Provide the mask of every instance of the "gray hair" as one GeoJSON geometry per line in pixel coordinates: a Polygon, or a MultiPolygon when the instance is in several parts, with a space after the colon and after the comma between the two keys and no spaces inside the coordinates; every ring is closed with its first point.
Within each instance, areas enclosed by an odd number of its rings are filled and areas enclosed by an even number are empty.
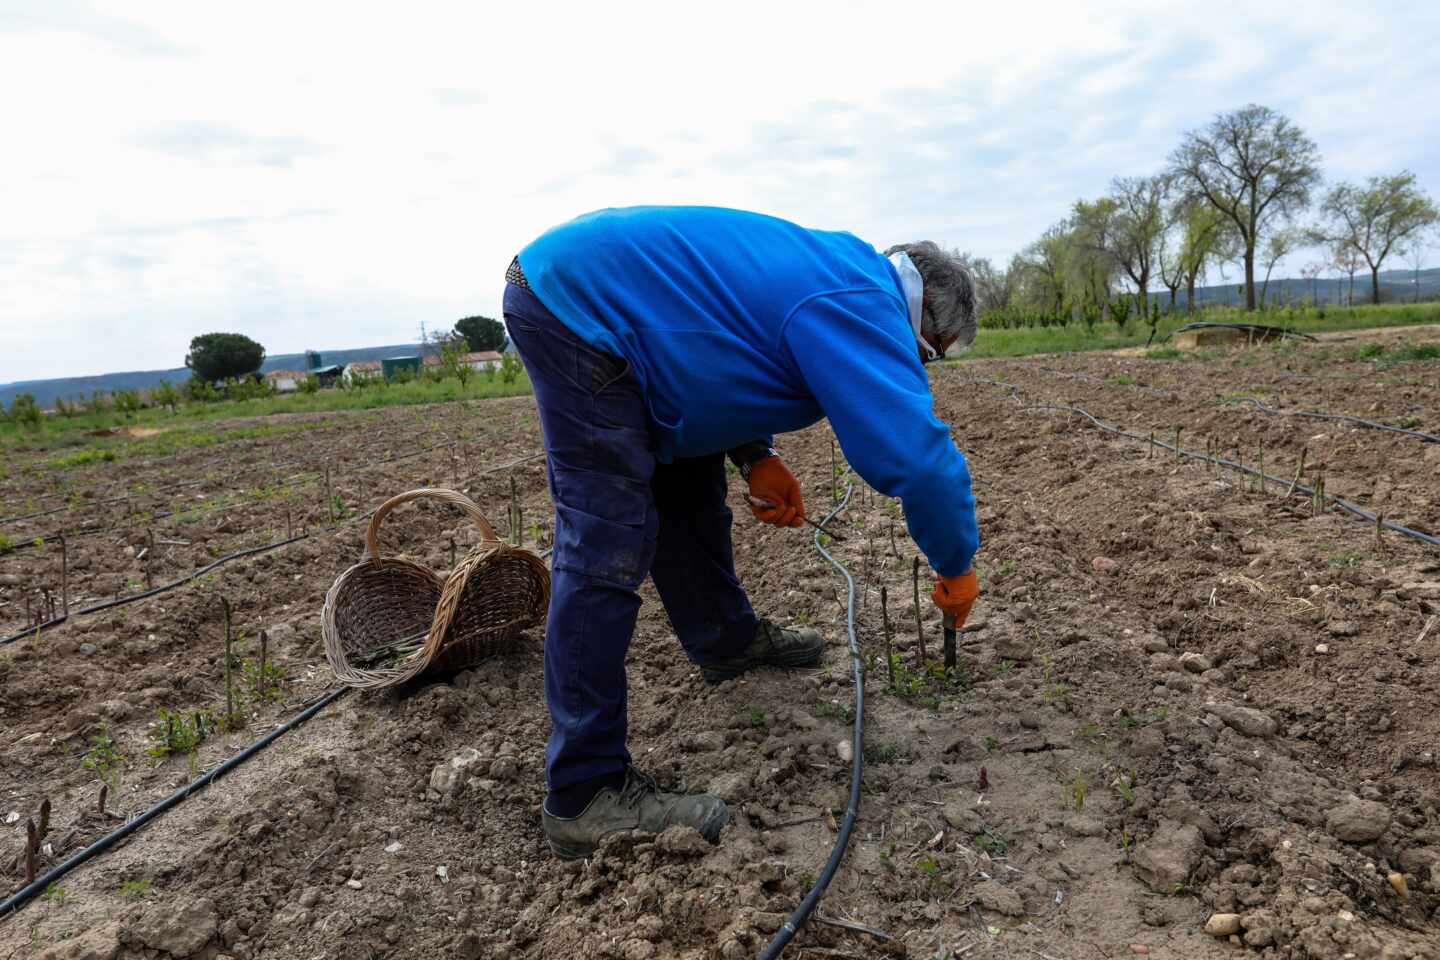
{"type": "Polygon", "coordinates": [[[969,270],[958,257],[944,251],[931,240],[898,245],[885,250],[885,256],[904,251],[922,277],[927,306],[922,322],[922,330],[946,339],[954,336],[956,345],[967,347],[974,341],[976,334],[976,287],[969,270]]]}

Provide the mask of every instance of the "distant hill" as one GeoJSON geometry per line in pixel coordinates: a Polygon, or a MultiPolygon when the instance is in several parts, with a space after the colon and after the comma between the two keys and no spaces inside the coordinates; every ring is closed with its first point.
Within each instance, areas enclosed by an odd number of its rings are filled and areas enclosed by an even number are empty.
{"type": "MultiPolygon", "coordinates": [[[[190,371],[185,367],[175,369],[113,373],[92,376],[16,382],[0,385],[0,402],[7,406],[17,393],[32,393],[43,408],[52,407],[57,397],[72,400],[87,396],[96,390],[107,393],[123,389],[150,389],[164,380],[177,384],[190,378],[190,371]]],[[[414,343],[362,348],[318,351],[324,365],[374,360],[400,355],[412,355],[420,353],[420,345],[414,343]]],[[[305,370],[306,366],[305,354],[269,355],[261,368],[262,372],[280,369],[305,370]]]]}
{"type": "MultiPolygon", "coordinates": [[[[1312,293],[1312,281],[1298,278],[1272,278],[1266,291],[1267,299],[1279,298],[1288,303],[1314,298],[1321,304],[1346,303],[1349,292],[1349,277],[1335,278],[1316,278],[1312,293]]],[[[1414,301],[1417,274],[1411,270],[1384,270],[1379,273],[1381,303],[1406,302],[1414,301]]],[[[1237,276],[1233,282],[1196,288],[1196,304],[1236,305],[1245,302],[1242,290],[1243,276],[1237,276]]],[[[1421,301],[1440,298],[1440,267],[1419,271],[1419,297],[1421,301]]],[[[1354,276],[1354,302],[1359,304],[1369,303],[1371,298],[1371,278],[1367,268],[1354,276]]],[[[1168,302],[1168,291],[1162,288],[1159,292],[1163,303],[1168,302]]],[[[1185,294],[1182,288],[1177,298],[1177,303],[1184,304],[1185,294]]],[[[1257,278],[1257,297],[1263,281],[1263,274],[1257,278]]]]}

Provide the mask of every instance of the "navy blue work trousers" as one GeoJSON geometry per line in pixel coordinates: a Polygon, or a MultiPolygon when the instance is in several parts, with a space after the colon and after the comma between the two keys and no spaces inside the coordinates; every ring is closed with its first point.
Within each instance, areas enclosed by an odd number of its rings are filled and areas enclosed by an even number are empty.
{"type": "Polygon", "coordinates": [[[533,384],[548,461],[549,488],[556,512],[551,595],[545,639],[545,691],[553,726],[547,752],[546,773],[550,791],[624,769],[628,763],[626,658],[640,604],[637,589],[649,573],[687,656],[700,666],[740,655],[754,638],[758,621],[734,571],[724,452],[662,464],[656,459],[649,411],[640,385],[624,359],[597,351],[578,338],[527,289],[509,283],[504,294],[504,314],[509,333],[533,384]]]}

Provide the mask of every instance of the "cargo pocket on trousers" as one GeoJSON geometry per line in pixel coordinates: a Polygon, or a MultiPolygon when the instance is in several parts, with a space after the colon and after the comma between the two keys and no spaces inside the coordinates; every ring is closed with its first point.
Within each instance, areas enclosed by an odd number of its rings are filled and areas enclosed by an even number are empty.
{"type": "Polygon", "coordinates": [[[620,476],[562,467],[555,472],[557,525],[554,558],[555,568],[599,578],[633,589],[644,580],[653,557],[658,523],[649,486],[620,476]]]}

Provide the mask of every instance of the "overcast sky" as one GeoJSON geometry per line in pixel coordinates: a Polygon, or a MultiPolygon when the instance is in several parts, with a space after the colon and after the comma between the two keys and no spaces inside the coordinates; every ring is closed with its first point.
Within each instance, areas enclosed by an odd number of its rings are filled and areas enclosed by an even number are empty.
{"type": "Polygon", "coordinates": [[[4,135],[0,153],[0,382],[180,365],[191,336],[215,330],[245,332],[274,353],[404,342],[473,312],[498,316],[504,268],[517,249],[547,227],[594,208],[645,203],[700,203],[756,209],[815,227],[850,230],[878,247],[922,237],[1004,261],[1064,214],[1075,199],[1103,193],[1111,177],[1158,171],[1184,131],[1252,101],[1285,112],[1319,142],[1328,179],[1413,170],[1433,196],[1440,196],[1440,84],[1435,71],[1440,4],[1253,3],[981,4],[715,3],[591,3],[86,3],[69,0],[0,0],[0,84],[4,135]]]}

